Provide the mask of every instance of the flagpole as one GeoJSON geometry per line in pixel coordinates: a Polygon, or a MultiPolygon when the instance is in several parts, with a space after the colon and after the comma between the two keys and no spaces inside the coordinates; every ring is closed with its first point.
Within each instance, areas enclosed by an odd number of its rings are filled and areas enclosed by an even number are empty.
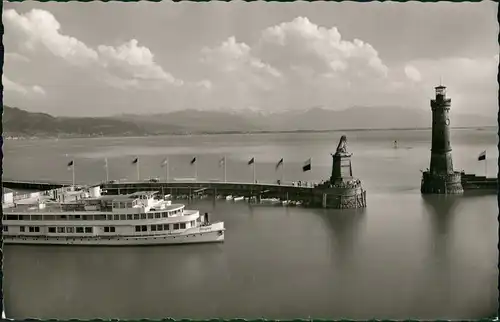
{"type": "Polygon", "coordinates": [[[73,159],[72,170],[72,185],[74,188],[75,184],[75,162],[73,159]]]}
{"type": "Polygon", "coordinates": [[[197,161],[197,157],[195,157],[195,180],[197,183],[198,179],[198,174],[197,161]]]}
{"type": "Polygon", "coordinates": [[[166,170],[166,181],[168,184],[169,178],[169,161],[167,156],[166,161],[166,166],[165,164],[166,170]]]}
{"type": "Polygon", "coordinates": [[[284,184],[285,170],[285,164],[283,159],[282,166],[281,181],[282,186],[284,184]]]}
{"type": "Polygon", "coordinates": [[[487,159],[485,154],[485,178],[487,178],[487,159]]]}
{"type": "Polygon", "coordinates": [[[139,183],[140,180],[140,166],[139,168],[140,161],[138,157],[137,159],[136,167],[137,171],[137,179],[139,183]]]}
{"type": "Polygon", "coordinates": [[[225,155],[223,159],[224,167],[224,182],[226,182],[226,157],[225,155]]]}
{"type": "Polygon", "coordinates": [[[253,184],[257,183],[256,182],[256,162],[254,158],[253,167],[253,184]]]}
{"type": "Polygon", "coordinates": [[[108,164],[108,160],[106,157],[105,159],[106,175],[106,182],[109,182],[109,175],[108,164]]]}

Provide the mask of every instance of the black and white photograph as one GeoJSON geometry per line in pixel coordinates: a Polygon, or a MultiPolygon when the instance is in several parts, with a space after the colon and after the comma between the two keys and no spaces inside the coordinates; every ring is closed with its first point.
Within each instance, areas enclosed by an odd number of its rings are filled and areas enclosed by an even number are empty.
{"type": "Polygon", "coordinates": [[[498,2],[274,2],[256,1],[64,2],[3,2],[2,191],[3,319],[195,319],[458,320],[496,318],[498,310],[498,187],[499,43],[498,2]]]}

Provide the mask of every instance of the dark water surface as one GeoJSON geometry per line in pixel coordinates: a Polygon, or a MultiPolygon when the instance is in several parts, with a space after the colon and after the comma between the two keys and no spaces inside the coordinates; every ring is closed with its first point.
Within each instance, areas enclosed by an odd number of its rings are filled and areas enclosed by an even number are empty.
{"type": "MultiPolygon", "coordinates": [[[[299,317],[364,319],[445,318],[478,318],[492,315],[497,311],[498,211],[496,196],[422,197],[419,192],[420,170],[429,167],[429,131],[348,132],[349,149],[353,152],[353,170],[368,190],[368,208],[363,211],[334,211],[273,207],[250,207],[244,203],[198,201],[188,207],[211,212],[214,220],[224,220],[227,228],[225,244],[143,247],[99,247],[5,246],[4,278],[5,313],[11,318],[149,318],[172,317],[178,318],[239,317],[295,318],[299,317]],[[391,147],[395,138],[399,141],[399,150],[391,147]]],[[[103,157],[109,157],[110,178],[136,179],[136,169],[129,163],[135,155],[141,156],[141,177],[164,176],[160,163],[164,156],[169,155],[171,178],[192,176],[194,170],[188,164],[193,155],[198,155],[198,172],[201,179],[221,178],[222,172],[216,163],[223,154],[228,158],[228,178],[234,181],[251,180],[252,172],[245,162],[254,155],[257,161],[257,176],[260,181],[274,181],[280,177],[273,165],[284,156],[287,180],[320,180],[329,177],[331,157],[341,133],[315,134],[245,135],[21,141],[7,141],[5,145],[4,178],[71,180],[71,173],[66,170],[67,159],[76,158],[77,182],[92,182],[104,179],[103,157]],[[308,157],[313,158],[313,171],[303,174],[299,168],[308,157]]],[[[480,151],[488,149],[487,171],[490,176],[497,175],[497,137],[494,131],[456,130],[451,133],[455,168],[484,175],[485,164],[475,160],[480,151]]]]}

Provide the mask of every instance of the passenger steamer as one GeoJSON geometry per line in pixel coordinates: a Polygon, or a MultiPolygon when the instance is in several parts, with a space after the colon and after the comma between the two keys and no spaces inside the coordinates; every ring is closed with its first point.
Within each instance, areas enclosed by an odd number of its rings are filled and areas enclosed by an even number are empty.
{"type": "Polygon", "coordinates": [[[159,196],[157,192],[138,192],[126,195],[101,195],[100,186],[86,189],[68,191],[54,190],[47,196],[42,196],[30,201],[20,202],[14,205],[3,205],[3,239],[6,244],[49,244],[72,245],[154,245],[220,242],[224,242],[224,222],[209,223],[207,214],[201,217],[198,210],[187,210],[183,204],[173,204],[164,196],[159,196]]]}

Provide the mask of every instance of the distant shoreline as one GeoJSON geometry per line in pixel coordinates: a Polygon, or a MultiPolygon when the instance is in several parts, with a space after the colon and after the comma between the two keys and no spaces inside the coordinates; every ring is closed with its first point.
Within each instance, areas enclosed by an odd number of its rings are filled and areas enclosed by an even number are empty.
{"type": "MultiPolygon", "coordinates": [[[[323,130],[302,130],[264,131],[223,131],[217,132],[213,131],[207,132],[177,133],[146,134],[142,135],[129,135],[125,134],[121,135],[67,135],[57,136],[53,135],[41,136],[11,135],[4,136],[4,140],[24,140],[53,139],[57,140],[76,139],[89,138],[87,139],[106,138],[142,138],[149,137],[172,136],[188,136],[211,135],[239,135],[244,134],[249,135],[272,134],[289,134],[312,133],[324,133],[347,132],[359,132],[392,131],[420,131],[431,130],[431,127],[424,127],[420,128],[379,128],[369,129],[365,128],[353,129],[323,130]]],[[[451,127],[452,130],[471,130],[475,129],[479,131],[493,129],[497,128],[497,126],[471,126],[469,127],[451,127]]]]}

